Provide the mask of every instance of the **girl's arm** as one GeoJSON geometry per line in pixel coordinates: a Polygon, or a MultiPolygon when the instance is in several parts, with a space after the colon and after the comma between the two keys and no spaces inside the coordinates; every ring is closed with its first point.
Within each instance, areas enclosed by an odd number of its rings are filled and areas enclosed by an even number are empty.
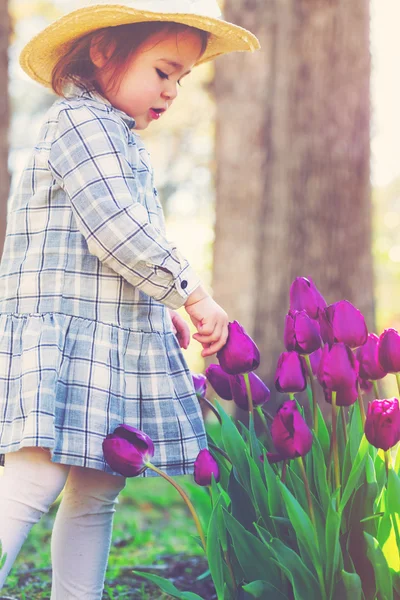
{"type": "Polygon", "coordinates": [[[59,116],[55,138],[52,142],[48,164],[51,171],[58,184],[67,194],[79,229],[87,241],[89,252],[96,256],[99,260],[145,293],[171,308],[177,308],[184,305],[190,295],[200,285],[200,280],[187,261],[162,233],[150,223],[147,210],[138,200],[141,191],[136,172],[140,166],[139,151],[136,157],[136,164],[131,164],[133,153],[129,141],[127,128],[116,114],[75,101],[63,103],[59,116]]]}

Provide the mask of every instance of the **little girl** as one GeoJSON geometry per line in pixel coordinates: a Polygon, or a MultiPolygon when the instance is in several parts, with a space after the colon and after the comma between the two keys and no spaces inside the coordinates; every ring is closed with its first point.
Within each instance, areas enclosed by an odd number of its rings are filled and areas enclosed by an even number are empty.
{"type": "Polygon", "coordinates": [[[257,39],[248,31],[221,20],[216,0],[143,0],[98,2],[65,15],[36,36],[22,51],[21,66],[33,78],[61,95],[48,112],[32,155],[9,205],[6,241],[0,271],[0,449],[5,469],[0,481],[0,539],[8,559],[0,573],[0,589],[30,529],[64,490],[52,533],[52,600],[101,600],[116,503],[126,480],[106,465],[101,447],[104,438],[122,423],[139,428],[150,436],[155,446],[154,464],[173,476],[191,472],[197,453],[207,445],[204,424],[182,348],[187,348],[190,338],[188,325],[173,309],[184,306],[198,332],[193,336],[202,346],[203,358],[215,353],[226,343],[228,318],[224,310],[211,298],[184,257],[165,236],[164,217],[154,184],[149,157],[137,132],[162,117],[176,97],[179,84],[195,65],[228,52],[258,49],[257,39]]]}

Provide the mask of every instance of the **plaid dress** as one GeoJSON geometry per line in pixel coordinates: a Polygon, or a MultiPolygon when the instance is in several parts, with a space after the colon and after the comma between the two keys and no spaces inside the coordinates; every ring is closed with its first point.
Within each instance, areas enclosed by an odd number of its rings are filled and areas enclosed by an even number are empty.
{"type": "MultiPolygon", "coordinates": [[[[203,420],[190,373],[178,343],[167,308],[179,308],[200,282],[186,260],[166,238],[163,213],[153,181],[153,174],[148,155],[139,136],[133,130],[135,121],[94,92],[86,89],[67,99],[57,100],[48,112],[36,145],[15,192],[9,201],[6,239],[0,270],[0,454],[4,465],[4,454],[26,446],[50,447],[53,462],[94,468],[114,474],[103,458],[102,440],[121,423],[141,429],[151,437],[155,445],[154,464],[171,475],[190,473],[198,451],[207,446],[203,420]]],[[[153,471],[145,470],[144,476],[155,475],[153,471]]]]}

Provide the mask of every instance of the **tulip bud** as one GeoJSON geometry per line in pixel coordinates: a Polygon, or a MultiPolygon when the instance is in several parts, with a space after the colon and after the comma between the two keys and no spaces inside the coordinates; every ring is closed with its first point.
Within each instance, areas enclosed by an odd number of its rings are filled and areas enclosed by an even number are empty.
{"type": "Polygon", "coordinates": [[[285,320],[284,339],[285,346],[288,351],[295,351],[301,354],[310,354],[318,349],[321,345],[320,330],[318,322],[310,318],[305,310],[300,311],[292,310],[286,316],[285,320]]]}
{"type": "Polygon", "coordinates": [[[356,356],[359,362],[359,367],[360,377],[366,380],[378,380],[386,376],[386,372],[378,362],[377,349],[379,338],[376,334],[370,333],[365,344],[361,346],[357,349],[356,356]]]}
{"type": "Polygon", "coordinates": [[[334,342],[342,342],[351,348],[355,348],[361,346],[367,341],[368,333],[364,317],[359,310],[346,300],[342,300],[327,307],[324,310],[328,326],[331,328],[331,332],[324,341],[332,344],[332,337],[334,342]]]}
{"type": "Polygon", "coordinates": [[[283,403],[277,412],[271,426],[271,436],[277,453],[267,453],[269,462],[278,462],[279,460],[290,459],[306,455],[310,450],[312,446],[313,437],[309,428],[297,408],[296,402],[290,400],[283,403]]]}
{"type": "Polygon", "coordinates": [[[395,373],[400,372],[400,335],[395,329],[389,328],[382,333],[377,344],[377,353],[378,361],[384,371],[388,373],[395,373]]]}
{"type": "Polygon", "coordinates": [[[300,356],[295,352],[283,352],[278,359],[277,369],[275,375],[275,383],[276,389],[280,392],[291,393],[303,391],[307,387],[306,374],[306,364],[304,358],[300,356]]]}
{"type": "Polygon", "coordinates": [[[194,464],[194,476],[195,482],[199,485],[204,486],[211,485],[212,475],[214,475],[215,481],[218,482],[220,478],[220,474],[218,464],[207,449],[202,449],[199,453],[194,464]]]}
{"type": "Polygon", "coordinates": [[[254,370],[260,365],[260,354],[257,346],[241,325],[236,321],[228,324],[229,333],[227,342],[217,353],[217,357],[223,370],[227,373],[232,375],[246,373],[254,370]]]}
{"type": "MultiPolygon", "coordinates": [[[[249,380],[252,396],[253,406],[258,406],[263,404],[270,399],[270,391],[264,383],[255,373],[251,372],[249,375],[249,380]]],[[[245,380],[243,375],[238,375],[234,376],[231,376],[231,388],[234,402],[241,408],[244,410],[249,410],[248,398],[245,380]]]]}
{"type": "Polygon", "coordinates": [[[357,360],[349,347],[342,343],[335,343],[331,348],[327,345],[324,346],[317,376],[319,381],[323,388],[343,393],[350,394],[349,389],[353,390],[351,394],[356,393],[359,374],[359,365],[357,360]]]}
{"type": "Polygon", "coordinates": [[[197,397],[204,398],[206,394],[207,386],[207,381],[206,376],[200,373],[201,374],[193,374],[192,372],[192,377],[193,383],[197,397]]]}
{"type": "Polygon", "coordinates": [[[113,470],[127,477],[134,477],[142,473],[147,467],[146,463],[154,456],[154,445],[150,437],[142,431],[127,425],[122,424],[117,427],[112,434],[107,435],[102,444],[104,456],[106,461],[113,470]]]}
{"type": "Polygon", "coordinates": [[[227,400],[232,400],[231,380],[232,376],[226,373],[218,364],[212,364],[206,369],[205,373],[208,380],[220,398],[227,400]]]}
{"type": "Polygon", "coordinates": [[[372,445],[385,451],[395,446],[400,440],[400,418],[399,401],[396,397],[391,399],[375,400],[369,403],[368,408],[365,426],[365,434],[367,439],[372,445]]]}
{"type": "Polygon", "coordinates": [[[317,319],[319,313],[326,306],[326,302],[316,287],[311,278],[299,277],[293,281],[290,290],[290,309],[300,311],[305,310],[308,315],[313,319],[317,319]]]}

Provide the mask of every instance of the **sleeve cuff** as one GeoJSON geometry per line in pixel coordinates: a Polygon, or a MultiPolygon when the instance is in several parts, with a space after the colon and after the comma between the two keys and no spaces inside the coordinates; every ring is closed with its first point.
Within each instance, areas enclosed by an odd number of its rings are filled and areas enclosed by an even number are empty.
{"type": "Polygon", "coordinates": [[[161,301],[170,308],[177,309],[184,305],[187,299],[194,290],[201,284],[201,280],[195,271],[194,271],[187,262],[186,265],[175,277],[173,281],[173,285],[161,301]]]}

